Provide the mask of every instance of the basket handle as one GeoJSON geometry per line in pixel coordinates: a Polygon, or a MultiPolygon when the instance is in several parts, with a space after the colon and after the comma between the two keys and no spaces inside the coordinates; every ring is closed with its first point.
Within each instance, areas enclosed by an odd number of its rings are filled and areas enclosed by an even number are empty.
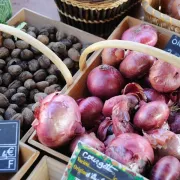
{"type": "Polygon", "coordinates": [[[144,5],[146,1],[148,5],[156,9],[158,9],[161,3],[161,0],[143,0],[142,2],[144,5]]]}
{"type": "Polygon", "coordinates": [[[171,64],[175,66],[176,67],[180,68],[180,58],[176,57],[176,56],[164,51],[154,47],[147,45],[142,44],[135,42],[120,40],[106,40],[104,41],[98,42],[91,45],[86,48],[81,55],[80,58],[79,62],[80,70],[83,71],[86,66],[86,59],[88,54],[94,51],[106,48],[121,48],[136,51],[147,54],[162,60],[171,64]]]}
{"type": "Polygon", "coordinates": [[[62,74],[63,76],[66,81],[67,85],[71,85],[73,82],[73,78],[68,68],[67,67],[57,55],[46,46],[42,43],[33,37],[26,33],[18,29],[7,25],[1,24],[0,25],[0,31],[10,34],[23,40],[37,49],[46,56],[55,64],[62,74]]]}

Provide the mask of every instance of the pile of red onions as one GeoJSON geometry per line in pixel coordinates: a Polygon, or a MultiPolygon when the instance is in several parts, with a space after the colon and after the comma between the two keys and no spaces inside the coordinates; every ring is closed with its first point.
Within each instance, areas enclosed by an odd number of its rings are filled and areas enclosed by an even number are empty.
{"type": "MultiPolygon", "coordinates": [[[[48,95],[41,103],[40,108],[36,110],[36,119],[33,124],[34,128],[36,129],[38,138],[41,143],[52,148],[60,147],[66,144],[70,145],[69,152],[73,152],[78,142],[81,141],[94,148],[102,152],[133,170],[139,173],[144,173],[151,170],[150,176],[143,174],[147,177],[153,179],[176,179],[180,178],[179,159],[180,161],[180,116],[179,112],[180,98],[180,69],[148,55],[132,51],[125,53],[125,49],[107,48],[102,51],[102,59],[103,65],[100,65],[92,70],[87,77],[87,85],[90,95],[89,97],[82,97],[76,100],[68,96],[58,92],[48,95]],[[152,167],[149,169],[145,168],[152,167]]],[[[122,39],[146,44],[154,47],[158,39],[157,32],[152,26],[142,24],[133,27],[124,32],[122,39]]]]}

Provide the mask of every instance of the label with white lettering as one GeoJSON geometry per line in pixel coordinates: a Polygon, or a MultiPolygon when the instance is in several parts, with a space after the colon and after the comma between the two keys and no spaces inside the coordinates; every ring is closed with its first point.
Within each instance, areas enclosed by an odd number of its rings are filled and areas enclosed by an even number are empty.
{"type": "Polygon", "coordinates": [[[0,124],[0,172],[17,172],[18,168],[19,154],[19,140],[20,134],[19,136],[20,130],[19,132],[20,126],[19,122],[18,120],[14,120],[12,121],[8,120],[6,121],[1,121],[0,124]]]}
{"type": "Polygon", "coordinates": [[[143,180],[147,179],[145,178],[139,174],[136,173],[131,171],[128,167],[124,166],[121,164],[102,153],[93,148],[88,146],[81,142],[79,142],[68,164],[64,174],[62,178],[62,180],[80,180],[84,179],[91,180],[143,180]]]}
{"type": "Polygon", "coordinates": [[[180,57],[180,37],[175,35],[172,35],[171,39],[170,39],[165,48],[164,51],[166,51],[178,57],[180,57]]]}

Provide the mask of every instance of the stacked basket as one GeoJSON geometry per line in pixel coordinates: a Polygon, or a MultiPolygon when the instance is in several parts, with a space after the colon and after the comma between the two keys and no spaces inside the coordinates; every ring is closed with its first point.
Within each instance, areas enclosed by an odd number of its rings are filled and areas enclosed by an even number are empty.
{"type": "Polygon", "coordinates": [[[91,33],[105,38],[109,36],[110,34],[119,23],[126,15],[130,13],[130,9],[136,6],[134,5],[140,4],[140,0],[110,0],[102,1],[104,0],[99,1],[91,0],[55,0],[62,21],[73,26],[91,33]]]}

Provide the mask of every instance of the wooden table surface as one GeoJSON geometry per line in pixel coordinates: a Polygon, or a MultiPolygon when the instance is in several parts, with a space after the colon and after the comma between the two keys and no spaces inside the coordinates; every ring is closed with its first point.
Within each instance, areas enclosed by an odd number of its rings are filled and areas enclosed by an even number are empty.
{"type": "Polygon", "coordinates": [[[11,0],[13,10],[13,14],[14,14],[19,11],[19,10],[23,8],[27,8],[34,11],[46,16],[50,17],[51,18],[56,20],[60,20],[56,5],[54,1],[55,0],[11,0]]]}

